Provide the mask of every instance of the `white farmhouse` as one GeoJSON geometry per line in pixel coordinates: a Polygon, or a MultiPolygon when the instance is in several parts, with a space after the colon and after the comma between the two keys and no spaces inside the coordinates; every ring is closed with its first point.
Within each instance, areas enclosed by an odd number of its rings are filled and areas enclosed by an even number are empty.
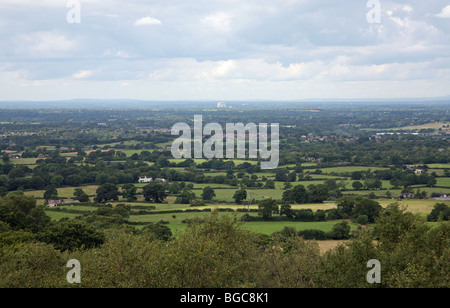
{"type": "Polygon", "coordinates": [[[153,179],[149,177],[145,176],[143,177],[139,177],[139,178],[138,182],[141,183],[149,183],[153,181],[153,179]]]}

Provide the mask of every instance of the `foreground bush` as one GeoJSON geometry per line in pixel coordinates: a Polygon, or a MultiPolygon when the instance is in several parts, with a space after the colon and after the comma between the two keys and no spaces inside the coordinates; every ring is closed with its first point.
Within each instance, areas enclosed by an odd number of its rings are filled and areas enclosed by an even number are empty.
{"type": "Polygon", "coordinates": [[[38,242],[26,232],[12,238],[10,227],[2,225],[4,239],[0,248],[0,287],[95,287],[128,288],[146,287],[151,288],[299,288],[322,287],[449,287],[450,231],[448,221],[432,228],[420,217],[407,212],[394,204],[383,211],[373,228],[361,232],[359,236],[321,255],[316,242],[303,240],[294,232],[284,232],[271,237],[253,234],[242,227],[236,217],[215,212],[203,222],[191,223],[185,230],[170,237],[161,237],[155,232],[135,232],[125,228],[106,232],[104,242],[101,246],[62,252],[51,245],[38,242]],[[371,258],[381,261],[381,284],[369,284],[366,279],[367,263],[371,258]],[[81,262],[81,284],[70,284],[66,281],[67,263],[72,258],[81,262]]]}
{"type": "Polygon", "coordinates": [[[351,241],[347,246],[342,245],[324,255],[320,262],[316,279],[317,284],[324,287],[381,287],[404,288],[418,287],[437,288],[450,287],[450,228],[448,223],[443,223],[435,228],[429,227],[423,218],[408,212],[397,205],[390,205],[383,212],[372,231],[362,232],[359,238],[351,241]],[[371,285],[367,283],[366,275],[369,270],[366,266],[367,260],[376,259],[381,262],[381,284],[371,285]]]}

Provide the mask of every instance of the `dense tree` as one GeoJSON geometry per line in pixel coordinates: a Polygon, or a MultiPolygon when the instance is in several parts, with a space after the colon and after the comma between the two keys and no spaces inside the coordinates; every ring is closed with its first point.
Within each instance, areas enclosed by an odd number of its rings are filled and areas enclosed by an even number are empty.
{"type": "Polygon", "coordinates": [[[275,175],[275,179],[276,181],[285,182],[288,180],[288,170],[283,168],[281,169],[277,169],[275,175]]]}
{"type": "Polygon", "coordinates": [[[96,192],[97,196],[94,199],[95,202],[100,203],[104,203],[110,201],[117,201],[118,199],[118,189],[117,185],[109,183],[107,183],[100,186],[99,187],[96,192]]]}
{"type": "Polygon", "coordinates": [[[369,223],[374,223],[379,216],[382,208],[380,204],[373,200],[360,196],[344,196],[337,200],[337,206],[338,210],[342,212],[346,217],[350,217],[355,220],[357,220],[359,216],[365,216],[369,223]]]}
{"type": "Polygon", "coordinates": [[[365,186],[359,181],[355,181],[352,183],[352,187],[356,190],[360,190],[365,186]]]}
{"type": "Polygon", "coordinates": [[[330,190],[334,190],[338,189],[338,186],[335,179],[329,179],[324,182],[324,183],[327,187],[330,190]]]}
{"type": "Polygon", "coordinates": [[[161,155],[156,162],[157,165],[162,168],[167,167],[171,164],[170,163],[166,156],[162,155],[161,155]]]}
{"type": "Polygon", "coordinates": [[[366,178],[364,181],[364,189],[373,190],[381,189],[382,188],[382,184],[381,180],[377,179],[372,179],[366,178]]]}
{"type": "Polygon", "coordinates": [[[49,200],[54,200],[58,198],[58,192],[55,185],[50,185],[48,186],[47,186],[43,196],[44,196],[44,199],[48,201],[49,200]]]}
{"type": "Polygon", "coordinates": [[[188,188],[184,188],[180,194],[177,197],[175,202],[181,204],[191,204],[194,200],[196,197],[195,193],[190,189],[188,188]]]}
{"type": "Polygon", "coordinates": [[[51,184],[57,186],[55,187],[59,187],[63,184],[64,180],[64,177],[60,175],[56,175],[54,176],[53,176],[50,182],[51,184]]]}
{"type": "Polygon", "coordinates": [[[170,194],[179,194],[182,188],[180,184],[176,182],[169,184],[169,189],[168,189],[170,194]]]}
{"type": "Polygon", "coordinates": [[[20,230],[18,229],[28,230],[35,233],[43,229],[50,221],[50,217],[45,214],[44,207],[36,204],[36,200],[30,197],[18,195],[10,195],[0,199],[0,220],[6,223],[14,230],[20,230]]]}
{"type": "Polygon", "coordinates": [[[295,182],[297,180],[297,176],[296,172],[293,171],[289,173],[287,177],[287,182],[295,182]]]}
{"type": "Polygon", "coordinates": [[[156,203],[160,203],[164,201],[167,196],[165,185],[160,183],[154,182],[152,182],[143,187],[143,194],[146,202],[147,201],[152,201],[156,203]]]}
{"type": "Polygon", "coordinates": [[[173,234],[172,233],[170,228],[169,227],[159,223],[156,224],[152,223],[147,225],[142,229],[143,234],[144,233],[151,234],[155,236],[158,240],[167,241],[171,238],[173,234]]]}
{"type": "Polygon", "coordinates": [[[275,182],[272,180],[267,180],[264,186],[265,189],[275,189],[275,182]]]}
{"type": "Polygon", "coordinates": [[[308,186],[308,203],[321,203],[326,200],[329,196],[330,191],[328,187],[324,184],[319,184],[315,185],[312,185],[308,186]]]}
{"type": "Polygon", "coordinates": [[[336,201],[337,208],[349,216],[350,215],[351,215],[353,210],[355,206],[355,197],[351,196],[343,196],[336,201]]]}
{"type": "Polygon", "coordinates": [[[300,204],[309,202],[308,201],[308,195],[306,189],[303,185],[296,185],[291,189],[284,192],[283,191],[282,200],[285,201],[290,202],[294,202],[300,204]]]}
{"type": "Polygon", "coordinates": [[[366,198],[361,198],[363,199],[360,199],[355,202],[355,206],[352,211],[352,217],[356,219],[357,218],[362,215],[368,216],[367,217],[369,223],[374,223],[376,219],[377,218],[378,218],[382,209],[381,205],[377,202],[366,198]]]}
{"type": "Polygon", "coordinates": [[[282,196],[282,200],[288,202],[293,202],[298,204],[315,203],[320,203],[326,200],[329,196],[329,190],[326,184],[319,184],[317,185],[309,185],[307,190],[303,185],[297,185],[290,189],[284,191],[282,196]]]}
{"type": "Polygon", "coordinates": [[[313,211],[310,209],[300,209],[298,210],[294,210],[294,215],[296,220],[301,221],[313,221],[315,220],[315,216],[313,211]]]}
{"type": "Polygon", "coordinates": [[[82,248],[87,249],[97,247],[105,242],[105,235],[84,222],[78,221],[64,221],[53,223],[47,226],[44,230],[37,234],[37,240],[53,245],[57,249],[63,251],[71,251],[82,248]]]}
{"type": "Polygon", "coordinates": [[[123,198],[130,202],[136,201],[137,199],[136,192],[137,194],[137,189],[135,185],[128,183],[130,184],[127,184],[122,187],[123,193],[123,198]]]}
{"type": "Polygon", "coordinates": [[[350,236],[350,232],[351,228],[347,221],[342,221],[342,222],[335,224],[332,229],[330,233],[330,237],[333,239],[338,239],[336,240],[343,239],[348,239],[350,236]]]}
{"type": "Polygon", "coordinates": [[[243,188],[241,188],[234,193],[233,198],[237,204],[241,204],[243,201],[247,199],[247,191],[243,188]]]}
{"type": "Polygon", "coordinates": [[[447,242],[450,229],[447,223],[434,228],[427,226],[421,217],[408,212],[396,204],[392,204],[385,209],[374,227],[373,232],[369,230],[362,232],[360,236],[352,240],[347,245],[342,245],[333,250],[328,252],[320,262],[318,275],[316,281],[319,286],[326,287],[390,287],[394,288],[405,287],[413,288],[420,287],[448,287],[449,263],[449,247],[447,242]],[[381,284],[369,285],[366,279],[367,269],[366,264],[369,259],[378,259],[381,264],[381,284]],[[373,241],[374,237],[378,240],[373,241]]]}
{"type": "Polygon", "coordinates": [[[282,201],[280,207],[280,215],[283,215],[289,218],[292,218],[294,216],[294,212],[293,212],[290,204],[288,203],[290,202],[282,201]]]}
{"type": "Polygon", "coordinates": [[[436,203],[433,209],[429,215],[427,216],[427,220],[430,221],[440,221],[438,220],[448,221],[450,217],[450,210],[449,206],[444,203],[436,203]]]}
{"type": "Polygon", "coordinates": [[[82,188],[76,188],[73,195],[74,196],[74,200],[77,200],[81,202],[89,202],[90,200],[89,196],[84,192],[82,188]]]}
{"type": "Polygon", "coordinates": [[[270,220],[271,219],[273,214],[278,214],[279,212],[279,207],[276,200],[271,199],[273,198],[268,198],[259,202],[258,205],[259,212],[258,213],[262,218],[266,220],[270,220]]]}
{"type": "Polygon", "coordinates": [[[6,153],[0,153],[1,155],[2,160],[4,164],[6,164],[10,162],[10,159],[8,154],[6,153]]]}
{"type": "Polygon", "coordinates": [[[214,189],[213,189],[209,186],[208,186],[204,188],[201,196],[203,200],[208,201],[212,200],[216,195],[214,189]]]}

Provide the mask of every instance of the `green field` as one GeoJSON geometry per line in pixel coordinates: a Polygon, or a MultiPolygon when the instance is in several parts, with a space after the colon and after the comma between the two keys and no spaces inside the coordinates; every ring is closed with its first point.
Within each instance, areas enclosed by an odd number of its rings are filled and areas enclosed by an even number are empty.
{"type": "MultiPolygon", "coordinates": [[[[253,232],[258,233],[269,235],[275,232],[280,231],[285,227],[291,227],[298,231],[310,229],[314,229],[321,230],[325,232],[331,231],[334,225],[340,221],[313,222],[304,222],[282,221],[277,222],[244,222],[243,227],[253,232]]],[[[354,224],[349,224],[354,231],[358,226],[354,224]]]]}
{"type": "Polygon", "coordinates": [[[415,125],[399,127],[395,127],[383,129],[373,128],[363,128],[360,130],[371,131],[399,131],[406,130],[417,131],[423,129],[432,129],[437,130],[441,128],[444,130],[450,130],[447,128],[443,128],[444,124],[445,125],[449,124],[445,122],[434,122],[430,123],[418,125],[415,125]]]}
{"type": "Polygon", "coordinates": [[[450,177],[439,177],[437,178],[436,179],[436,186],[443,187],[448,187],[449,189],[449,195],[450,193],[450,177]]]}
{"type": "Polygon", "coordinates": [[[192,183],[194,187],[193,189],[195,190],[198,189],[202,189],[209,186],[210,187],[214,189],[234,189],[236,188],[230,185],[224,184],[206,183],[192,183]]]}
{"type": "Polygon", "coordinates": [[[177,230],[181,230],[185,228],[186,224],[181,221],[188,219],[194,219],[196,218],[201,219],[206,217],[212,213],[207,212],[201,213],[195,213],[177,213],[163,214],[141,215],[134,215],[130,216],[129,221],[136,223],[147,223],[151,222],[153,223],[157,223],[162,221],[169,222],[167,226],[171,229],[174,234],[177,230]]]}
{"type": "Polygon", "coordinates": [[[324,174],[337,173],[349,173],[357,171],[365,171],[372,170],[370,171],[381,170],[389,170],[389,168],[378,167],[372,166],[343,166],[341,167],[336,167],[322,168],[318,169],[321,170],[324,174]]]}
{"type": "MultiPolygon", "coordinates": [[[[301,167],[309,168],[317,166],[317,163],[301,163],[301,167]]],[[[286,164],[288,165],[279,166],[282,167],[290,168],[294,168],[298,165],[294,164],[286,164]]]]}
{"type": "MultiPolygon", "coordinates": [[[[36,160],[37,162],[38,158],[23,158],[15,159],[11,158],[9,162],[15,165],[36,165],[36,160]]],[[[3,164],[3,161],[0,161],[0,164],[3,164]]]]}
{"type": "Polygon", "coordinates": [[[58,209],[76,210],[79,211],[87,211],[92,212],[97,210],[99,208],[94,206],[76,205],[73,206],[69,205],[65,205],[63,206],[59,206],[58,209]]]}
{"type": "MultiPolygon", "coordinates": [[[[284,190],[276,189],[247,189],[247,194],[248,198],[252,198],[255,200],[260,200],[266,198],[281,199],[283,194],[284,190]]],[[[215,201],[234,202],[233,196],[237,189],[237,188],[233,189],[225,189],[215,190],[216,196],[213,200],[215,201]]]]}
{"type": "Polygon", "coordinates": [[[127,157],[131,157],[134,154],[138,154],[138,155],[142,153],[145,150],[115,150],[118,151],[125,153],[127,157]]]}
{"type": "Polygon", "coordinates": [[[441,201],[422,199],[411,199],[399,201],[400,200],[392,200],[384,199],[382,200],[377,200],[377,202],[379,202],[381,206],[385,207],[390,204],[397,202],[402,205],[407,207],[407,211],[414,213],[429,214],[437,202],[446,204],[450,206],[450,201],[441,201]]]}
{"type": "Polygon", "coordinates": [[[53,220],[58,221],[63,218],[67,218],[72,219],[78,216],[80,216],[79,214],[69,213],[60,212],[46,211],[46,214],[53,220]]]}
{"type": "MultiPolygon", "coordinates": [[[[82,188],[84,192],[90,196],[95,196],[98,185],[92,185],[88,186],[72,187],[59,188],[57,189],[58,193],[58,197],[62,198],[69,199],[73,197],[73,194],[76,188],[82,188]]],[[[45,190],[38,190],[34,191],[28,191],[24,193],[25,195],[29,196],[33,196],[36,198],[42,199],[44,194],[45,190]]]]}
{"type": "Polygon", "coordinates": [[[76,152],[71,152],[69,153],[61,153],[60,156],[67,157],[75,157],[79,154],[76,152]]]}
{"type": "MultiPolygon", "coordinates": [[[[113,203],[113,206],[122,203],[128,204],[132,206],[148,206],[151,211],[156,214],[136,215],[131,214],[129,221],[136,224],[136,228],[141,228],[147,223],[152,223],[165,222],[175,235],[178,230],[183,230],[186,226],[185,220],[202,219],[210,215],[210,211],[200,212],[187,212],[186,209],[202,209],[230,208],[236,212],[221,212],[220,215],[235,215],[239,218],[243,213],[235,211],[239,208],[247,208],[247,205],[225,204],[220,205],[216,204],[211,204],[200,207],[191,207],[185,204],[173,204],[175,197],[167,197],[167,203],[162,203],[158,204],[145,202],[125,202],[121,201],[113,203]],[[158,213],[158,211],[166,211],[169,210],[181,210],[184,212],[172,213],[158,213]]],[[[257,222],[242,222],[244,227],[253,232],[260,233],[268,235],[281,230],[285,227],[293,227],[297,231],[308,229],[318,229],[326,232],[330,231],[337,221],[314,222],[278,221],[259,221],[257,222]]],[[[378,199],[377,201],[384,207],[390,204],[398,202],[402,205],[406,206],[408,211],[426,216],[433,208],[438,201],[425,199],[421,200],[415,199],[410,199],[401,201],[394,199],[378,199]]],[[[83,214],[82,212],[89,211],[95,211],[98,207],[74,205],[76,206],[62,206],[61,209],[79,210],[80,214],[49,211],[45,212],[54,220],[59,220],[66,217],[70,219],[83,214]]],[[[292,205],[292,209],[311,209],[315,211],[319,209],[324,210],[335,208],[336,204],[333,202],[318,204],[310,204],[292,205]]],[[[221,201],[230,197],[231,192],[236,190],[224,189],[216,190],[216,194],[223,191],[228,193],[226,197],[220,195],[221,201]]],[[[266,193],[270,191],[278,192],[278,190],[261,190],[260,192],[266,193]]],[[[250,209],[256,209],[257,205],[251,205],[250,209]]],[[[351,224],[352,229],[356,229],[357,225],[351,224]]],[[[450,201],[444,201],[443,203],[450,205],[450,201]]],[[[257,215],[255,212],[250,215],[257,215]]]]}
{"type": "MultiPolygon", "coordinates": [[[[249,230],[256,233],[260,233],[269,235],[275,232],[280,231],[286,226],[293,227],[298,231],[308,229],[316,229],[329,232],[338,221],[314,222],[277,221],[261,221],[259,222],[243,222],[242,225],[249,230]]],[[[174,233],[185,228],[187,225],[181,222],[186,219],[194,219],[196,218],[201,219],[210,215],[209,211],[202,213],[184,213],[162,214],[131,216],[129,220],[136,223],[143,222],[150,222],[157,223],[161,221],[169,222],[168,225],[174,233]]],[[[239,213],[222,213],[219,215],[236,215],[239,217],[243,214],[239,213]]],[[[350,224],[352,229],[356,229],[358,225],[350,224]]]]}
{"type": "MultiPolygon", "coordinates": [[[[444,164],[446,163],[441,164],[437,163],[438,164],[427,164],[427,166],[431,169],[450,169],[450,163],[444,164]]],[[[417,165],[416,167],[418,167],[417,165]]]]}

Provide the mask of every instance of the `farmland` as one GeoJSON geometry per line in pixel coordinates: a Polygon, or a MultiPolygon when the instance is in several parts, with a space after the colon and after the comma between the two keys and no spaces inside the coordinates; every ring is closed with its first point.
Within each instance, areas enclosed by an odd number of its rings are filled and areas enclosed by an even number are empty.
{"type": "MultiPolygon", "coordinates": [[[[389,230],[394,222],[384,219],[386,213],[426,230],[439,230],[448,218],[447,210],[450,205],[450,160],[446,135],[431,131],[412,120],[407,123],[394,112],[387,118],[377,107],[345,110],[346,126],[336,114],[335,105],[309,112],[290,107],[284,110],[235,108],[226,115],[201,108],[183,109],[100,111],[57,111],[61,122],[55,123],[45,122],[55,115],[42,109],[39,122],[32,115],[27,130],[37,130],[28,134],[17,134],[23,125],[11,120],[19,116],[21,121],[30,117],[28,113],[4,111],[0,116],[0,127],[5,137],[1,140],[0,189],[0,241],[27,244],[30,238],[37,242],[79,253],[89,259],[95,259],[93,247],[105,254],[115,244],[114,250],[165,249],[171,247],[190,260],[202,260],[202,255],[226,242],[232,247],[216,254],[228,257],[230,252],[251,249],[252,260],[260,260],[262,250],[277,262],[290,262],[305,253],[307,262],[333,254],[339,260],[339,245],[352,243],[372,234],[366,230],[379,230],[378,224],[385,224],[389,230]],[[243,123],[251,116],[262,122],[278,121],[284,124],[280,132],[279,163],[274,169],[261,169],[263,159],[225,158],[173,158],[170,147],[175,137],[167,133],[173,123],[186,122],[197,112],[205,113],[205,118],[218,123],[230,118],[243,123]],[[400,127],[417,126],[420,134],[380,135],[373,131],[392,128],[392,121],[402,123],[400,127]],[[76,238],[63,244],[68,233],[76,238]],[[286,255],[277,253],[277,247],[284,247],[286,255]],[[34,216],[21,226],[22,217],[34,216]],[[382,121],[373,119],[373,114],[377,114],[382,121]],[[20,212],[32,206],[34,211],[20,212]],[[124,243],[137,246],[123,248],[124,243]],[[107,121],[113,113],[115,121],[107,121]]],[[[418,110],[400,109],[414,120],[418,114],[434,119],[442,115],[440,107],[422,109],[419,105],[418,110]]],[[[436,236],[431,232],[421,231],[413,236],[436,236]]],[[[263,257],[261,266],[271,268],[263,257]]],[[[412,259],[416,254],[401,256],[412,259]]],[[[416,232],[411,226],[406,232],[416,232]]],[[[405,248],[412,243],[404,242],[405,248]]]]}
{"type": "MultiPolygon", "coordinates": [[[[148,223],[157,223],[164,221],[171,229],[174,233],[178,230],[185,228],[187,221],[201,219],[210,214],[211,210],[230,210],[222,214],[229,215],[237,215],[238,217],[243,215],[239,210],[251,209],[257,211],[257,205],[240,205],[224,203],[220,205],[216,203],[199,207],[190,207],[185,204],[168,203],[154,204],[140,201],[131,203],[123,200],[113,203],[113,206],[123,203],[131,206],[139,206],[140,208],[151,207],[152,215],[130,215],[129,221],[137,225],[137,228],[141,228],[148,223]],[[191,212],[195,210],[200,212],[191,212]]],[[[268,235],[281,230],[285,227],[294,227],[299,231],[305,229],[316,229],[329,231],[336,222],[301,222],[276,221],[272,222],[244,222],[243,226],[254,232],[259,232],[268,235]]],[[[425,215],[429,213],[437,202],[433,200],[412,200],[402,201],[386,199],[380,199],[379,202],[384,208],[390,204],[397,202],[406,207],[408,211],[425,215]]],[[[72,218],[76,216],[82,216],[86,211],[93,212],[99,208],[95,207],[75,205],[73,206],[60,206],[61,212],[56,212],[48,209],[47,213],[54,219],[60,219],[64,217],[72,218]],[[63,212],[69,208],[70,212],[63,212]],[[78,210],[81,214],[75,214],[78,210]]],[[[328,202],[324,203],[303,205],[292,205],[293,209],[327,210],[336,208],[336,202],[328,202]]],[[[450,201],[444,201],[443,203],[450,205],[450,201]]],[[[172,198],[172,202],[176,201],[172,198]]]]}
{"type": "MultiPolygon", "coordinates": [[[[174,233],[185,228],[187,221],[202,219],[210,213],[207,209],[212,210],[216,209],[229,210],[237,215],[242,216],[241,210],[251,209],[256,212],[258,208],[256,203],[265,199],[281,200],[286,190],[286,181],[278,179],[276,170],[271,172],[259,171],[240,172],[240,179],[251,179],[256,186],[246,188],[247,198],[245,204],[240,205],[235,203],[234,194],[241,188],[227,182],[213,182],[217,178],[223,179],[227,177],[227,172],[218,170],[209,169],[202,172],[204,176],[214,180],[210,184],[187,180],[182,183],[190,186],[196,199],[201,199],[202,190],[209,186],[214,190],[215,196],[208,202],[200,207],[176,203],[176,194],[169,194],[165,202],[158,204],[146,202],[143,196],[143,188],[148,184],[144,183],[134,183],[136,190],[136,201],[130,202],[121,195],[113,205],[122,204],[143,208],[147,207],[153,213],[149,215],[130,215],[129,222],[133,224],[140,230],[145,224],[164,222],[174,233]],[[266,180],[271,180],[274,184],[273,188],[264,188],[266,180]],[[192,212],[193,209],[204,212],[192,212]]],[[[290,182],[290,186],[300,185],[306,187],[310,185],[327,185],[333,188],[339,186],[341,195],[367,196],[372,193],[383,207],[396,202],[402,190],[395,187],[390,180],[380,180],[381,186],[377,189],[355,188],[354,183],[364,181],[352,179],[353,174],[376,174],[380,172],[389,172],[394,166],[381,167],[376,165],[356,166],[339,166],[318,168],[318,163],[303,163],[303,176],[308,176],[308,180],[297,179],[290,182]]],[[[310,228],[329,231],[335,222],[301,222],[279,221],[269,222],[245,222],[244,226],[254,232],[260,232],[267,235],[280,231],[285,227],[294,227],[297,231],[310,228]]],[[[450,193],[450,177],[445,177],[443,173],[450,165],[446,164],[429,164],[427,168],[438,168],[442,171],[441,176],[437,177],[434,188],[426,185],[412,185],[410,189],[424,191],[429,197],[434,193],[450,193]]],[[[75,205],[73,206],[62,206],[56,211],[52,209],[47,210],[48,215],[56,220],[66,217],[70,219],[84,215],[88,212],[94,212],[97,207],[75,205]]],[[[68,187],[60,187],[56,189],[58,198],[65,200],[72,200],[76,189],[81,188],[91,200],[96,197],[97,189],[102,185],[83,185],[68,187]]],[[[432,200],[422,199],[413,199],[409,200],[401,200],[401,204],[406,204],[411,212],[425,214],[430,212],[436,202],[432,200]]],[[[335,199],[323,203],[291,205],[293,209],[331,210],[337,207],[335,199]]],[[[145,150],[127,150],[113,149],[114,153],[122,153],[116,163],[125,163],[129,157],[140,154],[145,150]]],[[[44,195],[46,190],[26,190],[23,194],[37,198],[37,204],[46,205],[44,195]]],[[[36,167],[37,158],[12,159],[13,164],[17,166],[29,166],[36,167]]],[[[238,159],[223,160],[237,166],[249,161],[251,166],[257,166],[257,162],[238,159]]],[[[181,174],[188,173],[189,169],[185,167],[170,167],[166,170],[172,170],[181,174]]],[[[175,166],[185,163],[186,159],[170,159],[166,160],[175,166]]],[[[297,168],[299,164],[289,164],[278,169],[286,168],[288,174],[297,168]]],[[[77,157],[77,152],[61,153],[62,157],[72,158],[77,157]]],[[[209,161],[205,159],[195,159],[191,161],[195,165],[200,165],[209,161]]],[[[153,166],[155,162],[148,161],[149,166],[153,166]]],[[[123,185],[118,185],[120,192],[123,185]]],[[[103,154],[111,150],[103,150],[103,154]]],[[[132,145],[137,143],[127,143],[132,145]]]]}
{"type": "MultiPolygon", "coordinates": [[[[130,215],[128,221],[138,229],[143,228],[146,224],[163,222],[175,233],[186,228],[186,222],[198,219],[203,219],[210,214],[210,209],[229,210],[240,217],[244,214],[240,210],[251,209],[256,212],[258,208],[256,203],[265,199],[281,200],[286,190],[286,181],[278,178],[276,170],[269,172],[257,170],[253,171],[243,170],[239,175],[241,179],[252,180],[255,186],[246,188],[247,198],[245,204],[240,205],[235,202],[234,195],[240,188],[229,182],[214,182],[216,178],[224,181],[229,173],[219,170],[209,169],[202,172],[205,177],[209,177],[213,182],[203,183],[186,179],[183,183],[190,186],[196,199],[201,199],[202,190],[209,186],[214,190],[215,196],[201,207],[176,203],[176,194],[169,194],[165,202],[158,204],[146,202],[142,192],[147,183],[134,183],[136,190],[136,201],[130,202],[121,195],[113,205],[122,204],[147,208],[151,215],[130,215]],[[266,180],[271,180],[274,184],[273,188],[264,188],[266,180]]],[[[397,198],[403,190],[395,187],[390,180],[380,180],[381,185],[378,189],[355,188],[354,183],[365,181],[352,179],[352,175],[359,174],[376,174],[380,172],[389,172],[394,166],[381,167],[376,165],[356,166],[339,166],[318,168],[318,163],[303,163],[303,176],[290,182],[290,186],[328,185],[331,189],[339,187],[341,195],[375,196],[383,207],[398,201],[397,198]],[[306,176],[308,180],[300,180],[306,176]]],[[[291,227],[297,230],[314,229],[329,231],[336,222],[327,221],[323,222],[263,221],[259,222],[243,222],[244,227],[251,231],[268,235],[281,231],[285,227],[291,227]]],[[[441,168],[441,176],[437,177],[434,188],[426,185],[412,185],[410,189],[424,191],[429,197],[434,193],[450,193],[450,177],[442,176],[449,165],[445,164],[430,164],[428,168],[441,168]]],[[[96,211],[97,207],[75,205],[73,206],[61,206],[57,211],[50,209],[46,211],[52,219],[59,220],[65,217],[71,219],[96,211]]],[[[58,198],[65,200],[72,200],[76,189],[81,188],[92,201],[96,197],[97,189],[102,185],[82,185],[69,187],[60,187],[56,189],[58,198]]],[[[401,200],[401,204],[407,204],[409,211],[425,215],[431,211],[436,202],[432,200],[422,199],[401,200]]],[[[292,204],[292,209],[328,210],[337,208],[335,199],[323,203],[309,204],[292,204]]],[[[127,150],[113,149],[114,153],[122,153],[117,163],[126,163],[129,158],[134,155],[141,155],[144,150],[127,150]]],[[[189,168],[177,166],[184,163],[186,159],[169,159],[168,163],[178,167],[168,167],[167,170],[172,170],[181,174],[189,173],[189,168]]],[[[44,195],[46,190],[25,190],[24,195],[36,197],[38,204],[46,205],[44,195]]],[[[17,166],[29,166],[36,167],[37,158],[12,159],[13,164],[17,166]]],[[[300,165],[296,164],[289,164],[278,169],[286,168],[287,173],[293,172],[300,165]]],[[[240,159],[223,160],[236,166],[241,165],[247,161],[240,159]]],[[[73,158],[78,156],[77,152],[61,153],[62,157],[73,158]]],[[[209,161],[205,159],[195,159],[191,162],[197,166],[209,161]]],[[[251,166],[257,166],[257,161],[248,161],[251,166]]],[[[155,162],[148,161],[149,166],[153,166],[155,162]]],[[[120,192],[123,184],[118,184],[120,192]]],[[[111,150],[103,150],[103,154],[111,150]]],[[[356,230],[356,224],[351,227],[356,230]]]]}

